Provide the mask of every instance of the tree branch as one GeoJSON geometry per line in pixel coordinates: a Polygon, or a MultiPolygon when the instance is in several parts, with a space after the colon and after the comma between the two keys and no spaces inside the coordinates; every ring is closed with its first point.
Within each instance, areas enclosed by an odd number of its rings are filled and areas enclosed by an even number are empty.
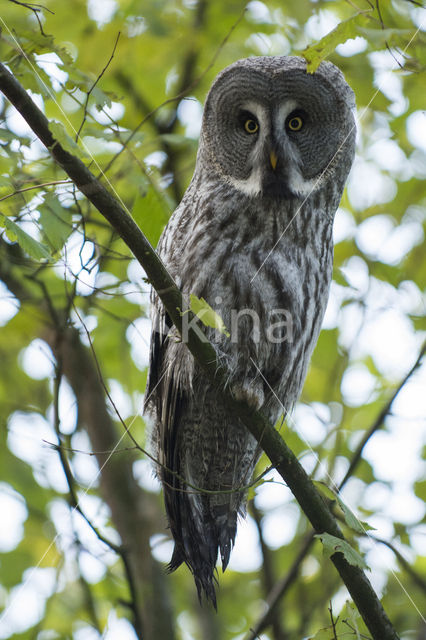
{"type": "MultiPolygon", "coordinates": [[[[262,555],[262,580],[265,598],[272,592],[276,583],[274,573],[272,554],[263,537],[262,522],[262,516],[253,499],[250,504],[250,511],[257,527],[262,555]]],[[[288,635],[283,627],[281,619],[281,613],[279,607],[275,606],[272,610],[268,607],[268,620],[266,626],[272,626],[273,640],[288,640],[288,635]]],[[[251,637],[255,638],[261,630],[254,631],[253,629],[250,629],[251,637]]]]}
{"type": "MultiPolygon", "coordinates": [[[[42,303],[32,295],[23,281],[15,278],[11,267],[15,262],[26,263],[16,245],[10,245],[0,239],[0,278],[21,303],[34,305],[44,315],[43,322],[38,322],[39,335],[52,349],[59,370],[66,376],[76,398],[80,422],[87,431],[100,471],[100,485],[102,496],[111,511],[112,521],[121,539],[121,544],[115,545],[105,538],[92,524],[80,507],[70,467],[63,448],[60,444],[53,447],[58,451],[69,489],[70,506],[79,512],[102,542],[114,550],[123,561],[125,576],[129,587],[130,597],[127,603],[133,615],[133,624],[138,638],[153,640],[174,639],[175,635],[169,594],[163,569],[153,558],[150,547],[150,537],[158,531],[158,518],[151,499],[138,485],[132,471],[134,457],[126,451],[116,449],[119,438],[115,425],[106,407],[104,388],[91,351],[82,344],[78,330],[64,325],[55,309],[51,309],[47,300],[42,303]]],[[[59,417],[56,412],[54,419],[57,434],[59,417]]],[[[58,374],[54,392],[58,394],[58,374]]],[[[57,409],[57,400],[54,405],[57,409]]]]}
{"type": "MultiPolygon", "coordinates": [[[[33,131],[48,149],[56,161],[84,194],[115,229],[143,267],[178,330],[182,330],[182,318],[180,310],[185,308],[182,295],[152,247],[133,220],[113,197],[96,179],[80,160],[69,153],[54,139],[49,129],[48,120],[9,71],[0,63],[0,89],[21,114],[33,131]]],[[[204,339],[190,326],[187,345],[193,355],[202,367],[212,384],[221,389],[222,396],[231,414],[247,427],[262,447],[296,498],[317,533],[326,532],[343,540],[343,535],[329,508],[292,452],[278,433],[260,412],[253,411],[243,402],[235,400],[226,388],[229,372],[217,359],[213,346],[204,339]]],[[[398,637],[369,581],[361,569],[348,563],[340,552],[334,554],[331,558],[359,611],[374,640],[396,640],[398,637]]],[[[79,362],[73,372],[78,372],[78,379],[74,382],[80,386],[87,385],[79,362]]],[[[123,517],[128,519],[132,514],[122,513],[123,517]]],[[[75,357],[72,352],[65,355],[75,357]]],[[[68,341],[63,344],[67,350],[68,341]]]]}
{"type": "Polygon", "coordinates": [[[281,580],[277,581],[267,596],[266,603],[267,609],[259,618],[255,624],[251,628],[245,639],[246,640],[256,640],[261,632],[265,630],[272,622],[278,604],[298,577],[300,568],[303,560],[309,551],[314,541],[314,533],[310,532],[305,538],[302,546],[286,575],[281,580]]]}
{"type": "Polygon", "coordinates": [[[411,578],[416,585],[423,591],[426,597],[426,581],[424,577],[416,571],[413,568],[410,564],[402,554],[396,547],[395,545],[388,541],[377,537],[372,535],[368,536],[373,540],[388,547],[395,555],[397,559],[401,566],[411,578]]]}
{"type": "MultiPolygon", "coordinates": [[[[266,599],[267,608],[258,619],[247,636],[245,640],[254,640],[265,629],[270,625],[275,614],[275,610],[283,596],[287,593],[288,589],[293,583],[297,577],[301,563],[308,553],[312,545],[314,538],[314,533],[309,533],[299,553],[288,572],[282,579],[278,581],[270,591],[266,599]]],[[[383,426],[385,418],[389,415],[393,403],[402,389],[420,365],[426,349],[426,342],[421,347],[417,360],[412,367],[400,382],[385,405],[363,437],[352,457],[349,467],[344,477],[338,487],[338,492],[342,489],[352,475],[354,471],[361,459],[362,453],[367,443],[376,432],[383,426]]],[[[390,544],[380,540],[384,544],[390,544]]]]}
{"type": "Polygon", "coordinates": [[[420,350],[417,360],[400,383],[374,422],[365,434],[354,453],[353,457],[344,477],[340,483],[338,488],[339,490],[344,486],[356,467],[359,463],[361,459],[362,453],[367,443],[377,430],[381,428],[387,415],[389,414],[393,403],[400,392],[409,379],[419,367],[426,351],[426,340],[420,350]]]}
{"type": "Polygon", "coordinates": [[[174,638],[171,609],[165,583],[165,576],[161,568],[153,558],[150,549],[150,538],[156,530],[149,515],[152,511],[148,498],[137,484],[132,472],[132,459],[128,456],[124,459],[122,454],[111,454],[117,445],[118,437],[115,426],[107,411],[104,392],[91,353],[81,342],[78,330],[70,328],[59,332],[56,327],[46,327],[43,337],[51,348],[57,361],[62,363],[62,369],[77,399],[80,419],[87,431],[99,465],[102,495],[111,509],[112,519],[121,539],[120,555],[123,560],[131,595],[130,605],[133,612],[135,629],[140,639],[147,638],[158,640],[165,638],[174,638]]]}

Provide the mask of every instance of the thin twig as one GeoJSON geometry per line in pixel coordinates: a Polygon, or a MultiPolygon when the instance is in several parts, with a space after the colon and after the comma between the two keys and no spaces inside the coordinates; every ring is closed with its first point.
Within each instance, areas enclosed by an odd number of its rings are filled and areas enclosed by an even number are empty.
{"type": "Polygon", "coordinates": [[[44,32],[42,24],[40,18],[38,14],[43,10],[48,12],[54,16],[54,12],[45,6],[40,4],[28,3],[17,0],[8,0],[11,2],[29,9],[33,12],[37,20],[40,30],[41,34],[45,37],[49,37],[49,35],[44,32]]]}
{"type": "Polygon", "coordinates": [[[341,490],[359,463],[365,446],[377,430],[381,428],[385,419],[389,413],[396,398],[409,379],[419,367],[426,351],[426,340],[421,347],[417,360],[400,383],[374,422],[365,434],[354,453],[349,466],[344,477],[338,487],[339,491],[341,490]]]}
{"type": "MultiPolygon", "coordinates": [[[[267,600],[267,609],[260,617],[245,640],[254,640],[257,634],[261,632],[270,625],[274,610],[282,598],[286,593],[297,577],[301,563],[308,553],[313,542],[314,537],[314,533],[309,533],[299,553],[292,566],[284,578],[277,582],[269,594],[267,600]]],[[[365,446],[374,434],[382,425],[392,406],[397,396],[410,378],[419,367],[426,350],[426,341],[422,347],[418,357],[413,366],[399,384],[393,394],[368,430],[354,453],[347,471],[343,479],[339,485],[338,490],[340,491],[352,475],[360,460],[365,446]]]]}
{"type": "Polygon", "coordinates": [[[79,136],[87,118],[87,113],[89,100],[92,93],[98,83],[108,68],[114,57],[115,53],[121,33],[122,32],[118,32],[114,46],[111,54],[106,64],[92,85],[87,93],[84,108],[83,118],[75,137],[75,141],[78,142],[79,136]]]}
{"type": "Polygon", "coordinates": [[[197,86],[214,65],[218,57],[234,31],[243,18],[246,11],[246,7],[244,7],[236,21],[231,27],[229,31],[220,44],[209,64],[199,76],[190,83],[190,85],[173,97],[165,100],[146,115],[139,123],[125,141],[123,148],[117,152],[103,169],[101,174],[96,177],[99,179],[104,175],[105,175],[115,161],[121,154],[129,143],[144,124],[163,107],[179,100],[187,95],[190,90],[197,86]]]}
{"type": "Polygon", "coordinates": [[[54,11],[43,5],[34,3],[29,3],[23,2],[19,0],[8,0],[11,2],[25,7],[30,9],[31,10],[36,12],[40,12],[44,10],[48,12],[53,15],[54,15],[54,11]]]}
{"type": "Polygon", "coordinates": [[[38,189],[61,184],[73,184],[73,181],[66,179],[68,180],[61,180],[44,183],[27,187],[20,189],[15,190],[15,191],[0,198],[0,201],[3,201],[16,195],[25,192],[38,189]]]}
{"type": "Polygon", "coordinates": [[[403,568],[422,591],[426,594],[426,581],[421,575],[416,572],[410,564],[404,557],[401,553],[392,543],[388,541],[374,536],[370,534],[369,537],[373,540],[388,547],[396,556],[400,564],[403,568]]]}
{"type": "Polygon", "coordinates": [[[420,2],[419,2],[416,0],[405,0],[416,6],[424,9],[425,7],[425,5],[420,2]]]}
{"type": "Polygon", "coordinates": [[[332,631],[333,631],[333,640],[338,640],[337,636],[336,625],[338,618],[337,618],[335,622],[332,610],[332,605],[331,601],[330,601],[328,610],[330,615],[332,631]]]}

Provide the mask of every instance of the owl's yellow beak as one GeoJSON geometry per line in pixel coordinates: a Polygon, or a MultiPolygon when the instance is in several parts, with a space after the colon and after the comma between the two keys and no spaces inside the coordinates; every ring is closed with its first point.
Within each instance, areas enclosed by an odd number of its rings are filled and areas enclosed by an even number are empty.
{"type": "Polygon", "coordinates": [[[274,171],[275,171],[278,159],[276,154],[275,151],[271,150],[269,157],[271,166],[274,171]]]}

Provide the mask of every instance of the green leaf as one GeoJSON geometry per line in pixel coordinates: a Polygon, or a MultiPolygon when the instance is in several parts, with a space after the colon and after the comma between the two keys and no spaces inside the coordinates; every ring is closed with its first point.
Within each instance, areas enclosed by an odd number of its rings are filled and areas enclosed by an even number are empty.
{"type": "Polygon", "coordinates": [[[147,192],[144,196],[137,197],[133,206],[132,215],[134,219],[152,245],[156,246],[162,231],[168,219],[170,212],[164,197],[157,192],[151,184],[147,192]]]}
{"type": "Polygon", "coordinates": [[[319,66],[321,62],[334,52],[335,48],[349,39],[354,38],[358,35],[357,30],[357,24],[360,14],[356,14],[350,18],[341,22],[317,43],[303,50],[301,54],[307,62],[307,72],[314,73],[319,66]]]}
{"type": "Polygon", "coordinates": [[[358,628],[358,621],[360,617],[358,611],[351,601],[346,601],[345,614],[344,618],[347,622],[350,627],[354,632],[356,640],[361,640],[361,636],[360,632],[358,628]]]}
{"type": "Polygon", "coordinates": [[[345,274],[343,270],[342,269],[338,267],[339,268],[334,268],[333,273],[333,280],[338,284],[345,287],[349,287],[351,286],[347,279],[345,274]]]}
{"type": "Polygon", "coordinates": [[[340,496],[336,494],[336,498],[343,513],[346,524],[354,531],[360,534],[365,534],[367,530],[374,530],[376,529],[368,524],[368,523],[360,521],[357,517],[351,510],[343,501],[340,496]]]}
{"type": "Polygon", "coordinates": [[[171,147],[174,149],[180,150],[184,149],[189,146],[197,148],[198,144],[197,140],[188,137],[181,134],[162,134],[161,139],[171,147]]]}
{"type": "Polygon", "coordinates": [[[63,124],[60,122],[53,120],[49,122],[49,129],[55,139],[63,148],[65,150],[81,159],[89,157],[84,151],[68,134],[63,124]]]}
{"type": "Polygon", "coordinates": [[[219,331],[228,337],[231,337],[222,319],[207,302],[204,298],[199,298],[193,294],[190,294],[190,309],[201,321],[205,326],[213,328],[219,331]]]}
{"type": "Polygon", "coordinates": [[[334,625],[334,629],[332,625],[323,628],[318,631],[315,635],[310,637],[309,640],[345,640],[347,637],[348,628],[343,625],[342,621],[338,620],[334,625]]]}
{"type": "Polygon", "coordinates": [[[324,548],[324,554],[328,557],[330,557],[336,553],[342,553],[348,563],[354,566],[357,566],[362,569],[367,569],[369,568],[360,554],[346,541],[326,533],[325,533],[314,536],[321,540],[324,548]]]}
{"type": "Polygon", "coordinates": [[[94,100],[95,104],[97,110],[100,111],[106,106],[110,108],[112,104],[111,98],[97,86],[92,88],[91,96],[94,100]]]}
{"type": "Polygon", "coordinates": [[[44,204],[39,206],[40,217],[39,221],[45,236],[51,246],[57,251],[62,248],[72,231],[72,215],[70,209],[63,208],[56,197],[47,196],[44,204]]]}
{"type": "Polygon", "coordinates": [[[342,510],[344,519],[349,528],[356,532],[356,533],[363,534],[368,530],[374,530],[374,528],[358,519],[356,515],[352,511],[344,502],[338,493],[323,482],[321,481],[314,481],[315,486],[329,499],[337,502],[342,510]]]}
{"type": "Polygon", "coordinates": [[[330,500],[334,501],[336,498],[336,493],[327,485],[323,482],[314,480],[314,484],[318,490],[322,493],[330,500]]]}
{"type": "Polygon", "coordinates": [[[414,489],[415,495],[423,501],[426,502],[426,480],[421,480],[423,481],[419,481],[414,484],[414,489]]]}
{"type": "Polygon", "coordinates": [[[6,229],[8,238],[13,242],[17,242],[26,253],[36,260],[50,259],[50,254],[45,246],[33,238],[19,227],[16,223],[2,214],[0,214],[0,222],[6,229]]]}

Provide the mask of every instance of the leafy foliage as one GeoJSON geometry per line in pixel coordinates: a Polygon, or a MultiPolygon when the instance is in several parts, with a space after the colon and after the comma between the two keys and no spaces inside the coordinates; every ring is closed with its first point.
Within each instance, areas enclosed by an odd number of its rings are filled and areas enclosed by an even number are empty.
{"type": "Polygon", "coordinates": [[[190,307],[193,313],[197,315],[205,326],[214,328],[229,337],[231,336],[225,325],[222,319],[207,302],[204,298],[199,298],[193,294],[190,294],[190,307]]]}
{"type": "Polygon", "coordinates": [[[341,553],[351,565],[359,567],[366,570],[368,567],[360,555],[349,543],[329,534],[325,533],[318,536],[322,543],[324,548],[324,552],[327,557],[329,557],[336,553],[341,553]]]}
{"type": "MultiPolygon", "coordinates": [[[[78,155],[115,193],[154,245],[191,178],[202,102],[212,80],[221,68],[245,55],[303,54],[312,73],[323,58],[339,65],[356,94],[360,126],[357,159],[336,219],[334,280],[329,309],[299,405],[285,428],[285,440],[317,481],[332,488],[325,491],[351,535],[351,548],[337,550],[349,554],[359,547],[355,562],[368,564],[382,591],[384,605],[403,640],[425,633],[420,608],[425,596],[425,559],[421,557],[426,491],[420,463],[424,369],[419,353],[426,328],[422,292],[426,278],[423,240],[426,226],[424,178],[426,173],[424,107],[425,33],[420,26],[426,11],[413,1],[271,0],[248,2],[162,0],[99,2],[46,0],[44,6],[2,2],[0,57],[46,113],[53,133],[70,152],[78,155]],[[364,435],[371,435],[354,459],[364,435]],[[352,460],[351,475],[341,484],[352,460]]],[[[119,543],[137,520],[141,558],[168,561],[170,544],[161,499],[142,450],[149,436],[141,410],[147,364],[149,325],[149,284],[128,249],[75,188],[4,99],[0,97],[0,278],[1,282],[0,501],[5,526],[0,527],[1,606],[0,637],[34,638],[135,637],[139,627],[128,603],[134,596],[119,543]],[[101,388],[95,386],[82,354],[87,354],[101,388]],[[105,440],[109,420],[116,439],[105,440]],[[59,349],[72,334],[70,352],[59,349]],[[95,428],[95,418],[103,413],[103,428],[95,428]],[[37,601],[39,609],[32,615],[28,603],[37,601]]],[[[368,633],[341,590],[339,578],[322,555],[318,540],[299,556],[310,534],[305,518],[272,470],[255,489],[246,531],[254,531],[257,542],[239,537],[234,556],[247,544],[247,552],[220,578],[219,615],[197,605],[190,573],[184,568],[167,578],[160,569],[154,599],[173,602],[172,625],[175,638],[249,638],[255,626],[263,638],[365,638],[368,633]],[[274,586],[289,579],[267,622],[262,623],[263,603],[274,586]]],[[[321,537],[331,555],[342,542],[321,537]]],[[[145,578],[150,570],[145,563],[139,570],[145,578]]],[[[268,463],[260,460],[259,474],[268,463]]]]}

